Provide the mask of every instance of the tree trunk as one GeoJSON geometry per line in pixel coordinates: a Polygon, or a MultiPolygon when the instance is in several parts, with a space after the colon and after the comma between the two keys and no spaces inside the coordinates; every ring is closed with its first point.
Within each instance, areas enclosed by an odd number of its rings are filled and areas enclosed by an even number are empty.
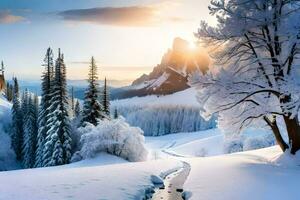
{"type": "Polygon", "coordinates": [[[295,154],[300,148],[300,128],[299,124],[298,117],[296,117],[292,119],[291,120],[289,116],[284,116],[284,120],[286,125],[287,132],[288,134],[291,154],[295,154]]]}
{"type": "Polygon", "coordinates": [[[278,127],[276,119],[272,122],[266,117],[264,117],[264,119],[266,122],[270,127],[275,137],[277,144],[279,145],[283,152],[285,152],[289,147],[286,143],[282,137],[282,136],[278,127]]]}
{"type": "MultiPolygon", "coordinates": [[[[285,122],[287,132],[289,139],[290,153],[292,154],[296,154],[296,153],[300,148],[300,127],[297,114],[295,117],[291,118],[292,114],[293,113],[287,113],[287,114],[283,116],[283,118],[285,122]]],[[[283,105],[291,102],[291,95],[286,95],[280,98],[280,101],[283,105]]],[[[283,111],[284,113],[284,108],[283,111]]]]}

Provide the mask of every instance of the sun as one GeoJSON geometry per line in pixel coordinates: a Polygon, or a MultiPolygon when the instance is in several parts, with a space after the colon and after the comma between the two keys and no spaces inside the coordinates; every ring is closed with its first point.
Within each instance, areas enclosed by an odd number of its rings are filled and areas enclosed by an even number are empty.
{"type": "Polygon", "coordinates": [[[189,42],[188,48],[191,50],[195,50],[197,47],[196,43],[194,42],[189,42]]]}

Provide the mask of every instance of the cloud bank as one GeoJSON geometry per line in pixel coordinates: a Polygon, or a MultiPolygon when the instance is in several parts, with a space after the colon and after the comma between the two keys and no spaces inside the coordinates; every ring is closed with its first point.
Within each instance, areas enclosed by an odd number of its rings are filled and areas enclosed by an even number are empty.
{"type": "MultiPolygon", "coordinates": [[[[82,9],[68,10],[60,12],[57,14],[65,20],[77,22],[86,22],[99,24],[103,25],[124,26],[133,26],[137,27],[142,26],[153,26],[158,24],[164,20],[159,14],[159,8],[152,6],[133,6],[129,7],[103,7],[86,9],[82,9]]],[[[177,17],[172,17],[167,20],[174,22],[175,18],[177,22],[183,19],[177,17]]]]}
{"type": "Polygon", "coordinates": [[[0,24],[10,24],[19,22],[24,20],[24,17],[11,14],[11,12],[7,10],[0,10],[0,24]]]}

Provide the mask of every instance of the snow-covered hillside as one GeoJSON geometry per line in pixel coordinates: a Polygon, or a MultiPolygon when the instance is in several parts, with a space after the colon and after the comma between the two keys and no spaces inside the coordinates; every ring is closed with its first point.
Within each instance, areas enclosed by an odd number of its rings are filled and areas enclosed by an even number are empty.
{"type": "MultiPolygon", "coordinates": [[[[224,155],[224,151],[225,143],[223,135],[216,129],[202,132],[178,134],[174,134],[160,137],[147,137],[147,145],[152,151],[152,159],[163,158],[168,158],[172,157],[190,164],[191,171],[184,185],[184,190],[189,200],[218,200],[241,199],[246,200],[250,199],[263,200],[267,200],[288,199],[297,200],[300,194],[297,185],[300,175],[300,161],[299,156],[292,156],[283,154],[278,146],[270,147],[263,149],[256,150],[224,155]]],[[[253,129],[247,131],[246,135],[250,138],[261,137],[266,134],[262,131],[253,129]]]]}
{"type": "Polygon", "coordinates": [[[109,200],[132,199],[140,199],[144,194],[146,189],[152,185],[149,175],[157,175],[170,169],[179,167],[181,163],[173,159],[134,163],[130,163],[110,155],[103,155],[95,160],[87,160],[64,166],[45,168],[21,170],[5,172],[0,173],[0,199],[11,200],[54,200],[81,199],[92,200],[105,199],[109,200]]]}
{"type": "Polygon", "coordinates": [[[111,101],[112,110],[117,109],[120,114],[124,116],[129,124],[140,127],[144,132],[146,136],[155,136],[183,132],[191,132],[210,129],[216,127],[215,118],[207,121],[202,118],[199,113],[199,105],[196,100],[196,91],[192,88],[169,95],[161,96],[152,95],[144,97],[135,97],[127,99],[111,101]]]}
{"type": "Polygon", "coordinates": [[[279,200],[284,199],[295,200],[299,199],[300,193],[298,185],[300,177],[300,161],[298,165],[290,166],[285,166],[285,165],[272,162],[278,155],[282,154],[280,148],[276,146],[269,148],[246,152],[205,158],[195,158],[184,160],[191,165],[191,172],[184,186],[184,190],[192,192],[188,195],[191,196],[190,200],[227,200],[231,199],[252,200],[279,200]]]}
{"type": "Polygon", "coordinates": [[[158,105],[162,106],[163,105],[167,106],[174,105],[190,106],[191,107],[196,106],[194,107],[199,107],[199,103],[197,102],[196,95],[197,91],[193,88],[190,88],[183,91],[178,92],[171,95],[151,95],[143,97],[133,97],[131,98],[112,101],[112,106],[128,106],[139,105],[141,106],[158,105]]]}
{"type": "Polygon", "coordinates": [[[189,165],[191,170],[183,187],[185,192],[191,199],[202,200],[253,199],[261,200],[270,199],[284,199],[297,200],[300,194],[297,185],[300,176],[299,165],[285,165],[287,158],[277,159],[281,152],[277,146],[259,150],[223,155],[223,149],[224,139],[219,130],[215,129],[201,132],[173,134],[159,137],[146,137],[146,145],[151,153],[148,161],[130,163],[120,158],[111,155],[101,154],[95,158],[57,167],[21,170],[5,172],[0,172],[0,199],[15,200],[19,199],[26,200],[55,199],[59,200],[72,199],[85,199],[89,200],[100,199],[118,200],[123,199],[141,199],[148,187],[153,187],[151,175],[163,177],[182,166],[182,161],[189,165]]]}
{"type": "Polygon", "coordinates": [[[4,96],[0,93],[0,171],[11,170],[19,168],[19,166],[16,161],[14,152],[11,148],[11,140],[8,134],[9,134],[11,119],[11,103],[8,102],[4,96]]]}
{"type": "MultiPolygon", "coordinates": [[[[269,139],[269,132],[259,129],[248,129],[240,138],[228,141],[217,128],[204,131],[187,132],[154,137],[146,137],[146,146],[149,152],[148,160],[144,162],[129,162],[117,157],[103,153],[92,159],[89,159],[63,166],[33,169],[27,169],[4,172],[0,172],[0,199],[17,200],[22,199],[26,200],[55,199],[59,200],[72,199],[85,199],[89,200],[100,199],[118,200],[123,199],[142,199],[147,191],[153,187],[153,176],[163,178],[170,174],[175,176],[184,170],[188,179],[182,179],[184,192],[189,199],[201,200],[218,199],[216,200],[239,199],[249,200],[254,199],[262,200],[269,199],[282,199],[286,197],[292,200],[296,200],[300,194],[297,185],[299,178],[299,159],[285,155],[278,158],[281,153],[277,146],[259,150],[223,155],[230,152],[259,148],[272,145],[274,141],[269,139]]],[[[153,96],[123,100],[112,103],[117,105],[121,102],[124,107],[129,107],[134,103],[146,107],[154,105],[163,108],[168,106],[166,102],[184,107],[197,107],[197,102],[191,97],[195,91],[191,89],[171,95],[161,97],[153,96]],[[186,101],[182,100],[187,96],[191,98],[186,101]]],[[[3,170],[18,168],[13,151],[10,148],[10,139],[6,133],[9,128],[11,104],[1,97],[0,101],[1,111],[0,115],[1,121],[0,155],[1,159],[0,165],[3,170]]],[[[160,197],[160,193],[154,196],[160,197]]]]}

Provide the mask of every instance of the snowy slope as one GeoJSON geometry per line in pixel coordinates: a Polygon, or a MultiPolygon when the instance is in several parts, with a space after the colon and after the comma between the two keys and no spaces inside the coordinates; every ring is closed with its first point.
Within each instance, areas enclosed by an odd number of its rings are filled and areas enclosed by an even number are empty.
{"type": "Polygon", "coordinates": [[[201,156],[207,156],[218,155],[224,154],[223,149],[223,136],[218,129],[210,129],[212,130],[203,131],[188,133],[183,133],[173,134],[157,137],[146,137],[146,145],[150,151],[149,155],[151,159],[164,158],[169,156],[162,152],[167,152],[185,157],[201,156]],[[203,152],[207,154],[203,155],[203,152]]]}
{"type": "Polygon", "coordinates": [[[281,153],[281,152],[278,146],[264,149],[240,153],[213,157],[201,158],[194,158],[185,160],[191,165],[191,172],[184,186],[185,190],[192,192],[191,200],[227,200],[231,199],[254,200],[279,200],[283,199],[298,200],[300,195],[299,185],[300,175],[300,166],[295,166],[287,167],[275,164],[269,161],[281,153]]]}
{"type": "Polygon", "coordinates": [[[53,200],[80,199],[93,200],[106,199],[110,200],[131,199],[139,199],[144,193],[145,189],[152,185],[150,178],[151,174],[158,175],[168,170],[182,165],[179,161],[171,160],[147,161],[149,162],[128,163],[113,156],[105,155],[107,156],[97,158],[96,161],[89,160],[64,166],[35,169],[19,170],[0,173],[0,200],[53,200]],[[115,164],[109,164],[112,160],[115,164]]]}
{"type": "Polygon", "coordinates": [[[261,129],[247,129],[245,132],[241,133],[241,137],[237,139],[226,138],[219,129],[215,128],[204,131],[193,132],[187,133],[181,133],[173,134],[157,137],[146,137],[146,145],[150,150],[150,156],[155,157],[155,158],[159,157],[163,158],[168,156],[160,152],[167,152],[175,155],[179,155],[183,157],[204,157],[220,155],[225,154],[230,152],[231,148],[229,144],[233,141],[233,142],[237,141],[240,143],[241,147],[240,151],[244,151],[266,147],[273,146],[274,137],[270,134],[271,138],[269,139],[269,132],[265,130],[261,129]],[[267,138],[273,142],[268,143],[265,138],[267,138]]]}
{"type": "Polygon", "coordinates": [[[178,92],[170,95],[160,96],[155,95],[151,95],[143,97],[134,97],[126,99],[119,100],[115,100],[111,102],[112,106],[123,105],[121,106],[132,105],[153,105],[169,105],[167,106],[174,105],[183,105],[193,107],[191,106],[199,107],[199,104],[196,99],[196,91],[194,88],[190,88],[183,91],[178,92]]]}
{"type": "MultiPolygon", "coordinates": [[[[166,158],[175,157],[179,160],[187,162],[191,166],[191,171],[184,185],[184,190],[191,196],[190,200],[227,200],[231,199],[254,200],[279,200],[284,199],[299,200],[300,192],[298,186],[300,175],[300,156],[291,159],[290,156],[283,155],[279,147],[275,146],[257,150],[231,154],[223,155],[224,138],[218,129],[203,131],[192,133],[183,133],[168,135],[160,137],[146,137],[147,146],[152,150],[152,158],[166,158]]],[[[259,137],[265,133],[259,129],[249,129],[245,134],[249,137],[259,137]]]]}
{"type": "Polygon", "coordinates": [[[1,93],[0,96],[0,171],[18,169],[20,165],[16,162],[15,155],[14,151],[11,148],[11,137],[10,139],[9,134],[11,119],[11,105],[1,93]]]}
{"type": "Polygon", "coordinates": [[[11,105],[12,107],[11,103],[8,102],[4,96],[0,93],[0,117],[9,117],[6,115],[10,113],[11,105]]]}
{"type": "Polygon", "coordinates": [[[168,79],[170,75],[168,73],[164,72],[157,80],[153,80],[155,81],[150,85],[146,87],[150,88],[155,88],[159,87],[168,79]]]}

